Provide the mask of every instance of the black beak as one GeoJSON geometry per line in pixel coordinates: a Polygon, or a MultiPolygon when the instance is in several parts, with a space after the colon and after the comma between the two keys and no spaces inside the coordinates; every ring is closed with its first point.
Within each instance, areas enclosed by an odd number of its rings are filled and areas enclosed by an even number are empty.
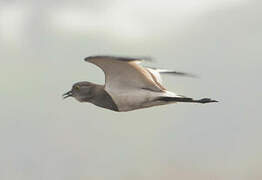
{"type": "Polygon", "coordinates": [[[68,91],[67,93],[63,94],[63,97],[64,99],[72,96],[72,90],[68,91]]]}

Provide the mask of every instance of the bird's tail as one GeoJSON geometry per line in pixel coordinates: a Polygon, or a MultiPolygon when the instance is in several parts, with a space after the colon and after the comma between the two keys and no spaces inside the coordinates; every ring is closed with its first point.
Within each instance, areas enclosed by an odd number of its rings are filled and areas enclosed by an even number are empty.
{"type": "Polygon", "coordinates": [[[217,100],[213,100],[209,98],[204,98],[197,100],[196,100],[192,98],[185,97],[181,96],[183,97],[161,97],[157,100],[168,102],[182,102],[197,103],[201,103],[203,104],[207,103],[218,102],[217,100]]]}

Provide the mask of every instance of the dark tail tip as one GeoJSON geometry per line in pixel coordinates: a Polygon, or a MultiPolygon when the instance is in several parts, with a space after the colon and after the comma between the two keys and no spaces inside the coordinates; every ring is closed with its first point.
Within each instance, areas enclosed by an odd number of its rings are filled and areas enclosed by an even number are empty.
{"type": "Polygon", "coordinates": [[[211,98],[204,98],[197,101],[200,103],[204,103],[202,104],[209,103],[218,102],[220,101],[209,99],[211,98]]]}

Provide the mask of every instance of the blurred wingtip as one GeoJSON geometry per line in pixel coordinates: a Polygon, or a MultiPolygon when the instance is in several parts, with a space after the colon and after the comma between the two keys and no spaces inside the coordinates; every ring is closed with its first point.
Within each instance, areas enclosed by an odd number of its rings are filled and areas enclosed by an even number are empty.
{"type": "Polygon", "coordinates": [[[136,60],[143,61],[147,61],[151,62],[155,61],[154,58],[153,58],[149,56],[122,56],[106,55],[96,55],[92,56],[89,56],[84,58],[84,61],[88,61],[92,59],[101,58],[108,58],[117,60],[130,61],[136,60]]]}
{"type": "Polygon", "coordinates": [[[151,62],[155,62],[155,59],[153,57],[149,56],[135,56],[135,58],[143,61],[151,62]]]}

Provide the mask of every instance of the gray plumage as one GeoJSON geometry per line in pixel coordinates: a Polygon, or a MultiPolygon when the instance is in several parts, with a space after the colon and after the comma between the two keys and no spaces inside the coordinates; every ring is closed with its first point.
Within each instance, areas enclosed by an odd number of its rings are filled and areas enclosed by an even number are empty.
{"type": "Polygon", "coordinates": [[[73,97],[80,102],[88,102],[100,107],[115,111],[127,111],[161,105],[179,102],[205,103],[218,102],[209,98],[205,98],[197,100],[176,94],[167,90],[163,85],[160,73],[170,73],[178,75],[189,76],[190,74],[175,71],[144,67],[138,64],[143,60],[138,58],[119,57],[109,56],[91,56],[84,59],[86,61],[95,64],[103,70],[105,74],[105,85],[100,85],[88,82],[81,82],[75,83],[70,91],[64,94],[64,98],[73,97]]]}
{"type": "Polygon", "coordinates": [[[115,111],[118,111],[118,109],[116,105],[110,95],[104,90],[104,86],[88,82],[77,82],[79,83],[75,83],[70,91],[64,94],[64,98],[70,97],[74,97],[75,98],[80,102],[89,102],[97,106],[115,111]]]}

